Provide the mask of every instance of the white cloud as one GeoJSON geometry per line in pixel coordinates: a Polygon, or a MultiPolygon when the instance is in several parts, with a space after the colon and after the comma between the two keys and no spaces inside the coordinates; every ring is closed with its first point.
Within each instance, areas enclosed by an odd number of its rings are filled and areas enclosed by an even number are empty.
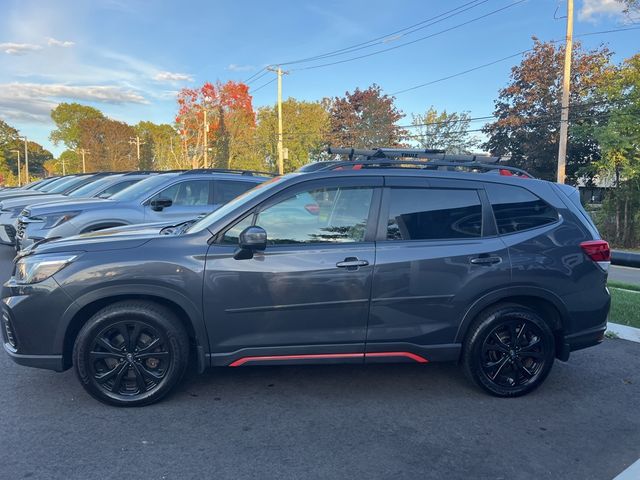
{"type": "Polygon", "coordinates": [[[161,82],[175,82],[186,81],[190,82],[193,81],[193,76],[188,74],[182,73],[173,72],[165,71],[161,71],[154,75],[154,80],[161,82]]]}
{"type": "Polygon", "coordinates": [[[24,121],[47,122],[51,111],[60,100],[70,100],[89,101],[110,104],[147,104],[147,100],[140,94],[134,91],[115,86],[85,86],[58,84],[14,83],[0,84],[0,116],[10,119],[24,121]]]}
{"type": "Polygon", "coordinates": [[[62,41],[51,37],[47,39],[47,44],[50,46],[62,47],[66,48],[71,47],[75,45],[75,42],[69,41],[62,41]]]}
{"type": "Polygon", "coordinates": [[[255,69],[255,66],[251,65],[250,65],[229,64],[226,69],[230,71],[237,72],[244,72],[251,71],[255,69]]]}
{"type": "Polygon", "coordinates": [[[24,55],[30,52],[41,50],[43,48],[39,45],[32,44],[26,43],[22,43],[7,42],[3,43],[0,43],[0,50],[4,51],[6,54],[15,55],[24,55]]]}
{"type": "Polygon", "coordinates": [[[578,14],[579,19],[585,21],[591,21],[595,20],[595,17],[602,16],[618,16],[623,14],[624,6],[622,3],[616,0],[584,0],[581,8],[578,14]]]}

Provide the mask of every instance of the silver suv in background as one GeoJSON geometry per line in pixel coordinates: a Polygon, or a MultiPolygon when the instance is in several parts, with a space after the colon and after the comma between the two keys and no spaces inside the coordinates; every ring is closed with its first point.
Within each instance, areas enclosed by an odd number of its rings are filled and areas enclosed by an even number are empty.
{"type": "Polygon", "coordinates": [[[136,183],[141,180],[149,177],[150,172],[132,172],[118,174],[96,175],[93,180],[66,194],[49,194],[42,196],[23,196],[0,201],[0,243],[15,245],[15,237],[18,218],[23,209],[30,205],[52,202],[60,202],[75,201],[86,198],[108,198],[114,194],[136,183]]]}
{"type": "Polygon", "coordinates": [[[266,180],[270,174],[255,172],[212,169],[183,171],[158,174],[125,189],[106,200],[97,198],[74,201],[56,202],[27,207],[20,216],[17,223],[16,243],[18,248],[25,248],[40,240],[54,238],[62,238],[118,226],[146,223],[163,222],[167,224],[184,222],[209,213],[232,199],[266,180]]]}

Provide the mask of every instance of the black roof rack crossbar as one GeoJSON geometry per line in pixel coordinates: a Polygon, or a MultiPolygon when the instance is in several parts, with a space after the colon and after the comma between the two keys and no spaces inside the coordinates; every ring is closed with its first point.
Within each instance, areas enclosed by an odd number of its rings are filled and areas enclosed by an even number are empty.
{"type": "Polygon", "coordinates": [[[326,151],[330,154],[344,155],[348,156],[350,160],[354,160],[354,157],[362,157],[366,159],[389,158],[387,159],[402,158],[410,158],[432,160],[438,160],[463,163],[469,162],[498,163],[503,157],[478,154],[470,154],[466,155],[460,154],[447,154],[445,150],[435,149],[386,148],[380,148],[368,150],[364,149],[344,148],[333,148],[329,147],[326,151]]]}
{"type": "Polygon", "coordinates": [[[197,169],[187,170],[183,172],[184,175],[188,174],[205,173],[226,173],[243,175],[252,176],[256,175],[259,176],[275,176],[276,174],[269,172],[235,169],[213,168],[199,168],[197,169]]]}
{"type": "Polygon", "coordinates": [[[368,159],[366,160],[360,160],[337,162],[327,162],[327,166],[314,170],[321,171],[348,169],[355,167],[362,168],[386,168],[409,167],[423,169],[451,170],[460,169],[494,171],[499,171],[503,170],[519,176],[525,176],[531,178],[535,178],[524,170],[514,167],[503,165],[489,164],[481,162],[457,162],[434,160],[426,162],[425,161],[405,160],[368,159]]]}

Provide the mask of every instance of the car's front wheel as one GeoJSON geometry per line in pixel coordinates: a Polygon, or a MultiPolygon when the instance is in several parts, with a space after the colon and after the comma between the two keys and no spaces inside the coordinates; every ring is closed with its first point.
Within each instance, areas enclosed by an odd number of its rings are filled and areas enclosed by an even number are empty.
{"type": "Polygon", "coordinates": [[[91,317],[78,334],[73,351],[73,361],[78,378],[85,389],[98,400],[115,406],[141,406],[156,402],[169,392],[180,380],[187,366],[189,345],[188,338],[180,322],[170,310],[155,303],[140,301],[123,301],[103,308],[91,317]]]}
{"type": "Polygon", "coordinates": [[[544,380],[550,371],[555,358],[555,347],[553,333],[547,323],[535,312],[522,306],[511,304],[504,304],[491,309],[481,314],[471,327],[463,348],[463,367],[467,376],[484,389],[494,395],[504,397],[513,397],[523,395],[538,387],[544,380]]]}

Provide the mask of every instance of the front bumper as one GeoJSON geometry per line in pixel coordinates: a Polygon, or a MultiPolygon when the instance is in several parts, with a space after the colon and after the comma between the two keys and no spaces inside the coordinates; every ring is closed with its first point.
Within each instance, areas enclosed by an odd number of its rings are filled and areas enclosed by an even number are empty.
{"type": "Polygon", "coordinates": [[[59,372],[65,371],[62,355],[37,355],[21,354],[14,351],[8,343],[4,343],[4,349],[11,359],[17,364],[30,367],[52,370],[59,372]]]}
{"type": "Polygon", "coordinates": [[[0,224],[0,244],[9,245],[15,245],[16,237],[16,232],[15,228],[11,225],[4,225],[0,224]]]}

